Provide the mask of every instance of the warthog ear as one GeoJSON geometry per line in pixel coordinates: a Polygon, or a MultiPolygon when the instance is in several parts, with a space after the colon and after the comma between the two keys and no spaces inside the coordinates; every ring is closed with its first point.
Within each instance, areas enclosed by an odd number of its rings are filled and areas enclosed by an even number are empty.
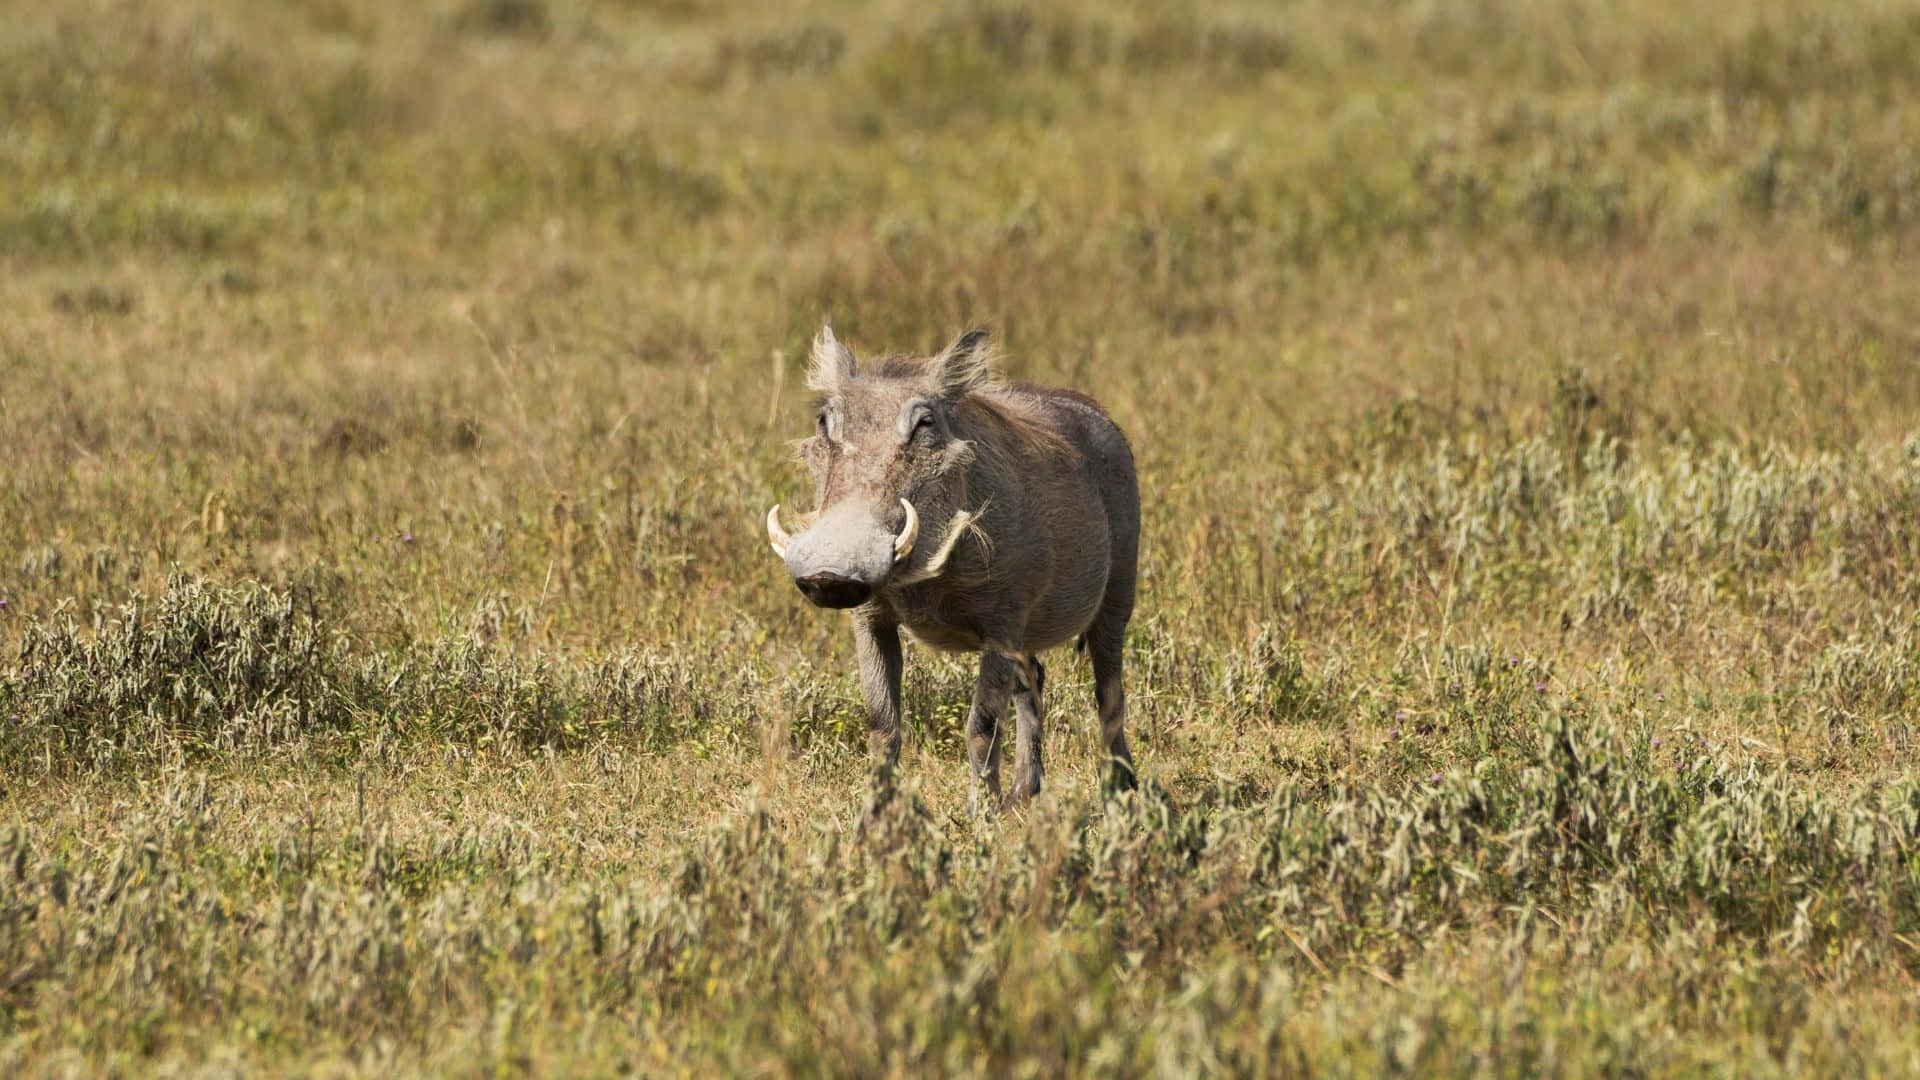
{"type": "Polygon", "coordinates": [[[824,325],[813,342],[807,381],[808,389],[827,394],[834,392],[844,380],[851,379],[856,373],[855,359],[851,350],[834,336],[830,325],[824,325]]]}
{"type": "Polygon", "coordinates": [[[934,359],[930,371],[936,390],[942,397],[952,400],[985,386],[991,378],[989,366],[990,353],[988,329],[975,327],[963,333],[934,359]]]}

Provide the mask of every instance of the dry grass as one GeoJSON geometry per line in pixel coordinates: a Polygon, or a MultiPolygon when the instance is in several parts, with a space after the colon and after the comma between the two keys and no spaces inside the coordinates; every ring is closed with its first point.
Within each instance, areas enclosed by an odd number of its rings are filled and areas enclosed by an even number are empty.
{"type": "Polygon", "coordinates": [[[0,1068],[10,1073],[182,1070],[1364,1073],[1913,1072],[1920,933],[1920,794],[1911,765],[1920,663],[1920,279],[1910,272],[1920,214],[1920,10],[1909,4],[1224,5],[1181,16],[1147,5],[593,3],[552,0],[153,5],[90,0],[15,14],[0,36],[0,648],[0,1068]],[[1050,683],[1049,792],[1026,814],[970,821],[958,727],[970,677],[956,661],[909,657],[907,789],[872,806],[844,628],[798,601],[757,535],[766,504],[794,499],[803,343],[824,316],[859,349],[931,348],[969,322],[994,324],[1019,377],[1086,388],[1134,435],[1147,494],[1143,601],[1128,655],[1143,795],[1107,804],[1093,792],[1091,702],[1080,661],[1063,656],[1050,683]]]}

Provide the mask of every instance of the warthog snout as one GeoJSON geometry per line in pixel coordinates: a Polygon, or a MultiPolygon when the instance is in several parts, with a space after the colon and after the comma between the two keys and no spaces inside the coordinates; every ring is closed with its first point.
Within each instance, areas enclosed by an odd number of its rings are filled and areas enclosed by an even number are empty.
{"type": "Polygon", "coordinates": [[[827,512],[797,537],[788,535],[780,523],[778,505],[769,510],[767,522],[770,544],[783,559],[798,589],[815,605],[828,608],[851,608],[866,602],[892,571],[911,554],[918,534],[918,513],[906,499],[899,500],[905,518],[897,533],[864,506],[842,504],[827,512]]]}
{"type": "Polygon", "coordinates": [[[817,606],[836,609],[855,607],[866,601],[871,595],[873,590],[869,584],[831,573],[818,573],[796,579],[796,584],[802,593],[817,606]]]}

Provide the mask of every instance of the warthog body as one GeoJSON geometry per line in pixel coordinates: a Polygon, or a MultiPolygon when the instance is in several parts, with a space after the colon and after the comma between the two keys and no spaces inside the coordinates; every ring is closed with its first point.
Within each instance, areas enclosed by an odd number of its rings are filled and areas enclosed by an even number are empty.
{"type": "Polygon", "coordinates": [[[900,749],[901,628],[931,648],[982,654],[967,725],[975,793],[1000,801],[999,769],[1010,704],[1014,713],[1015,778],[1006,802],[1023,801],[1040,790],[1043,672],[1036,653],[1078,639],[1091,659],[1109,787],[1131,787],[1134,773],[1124,732],[1123,642],[1135,599],[1140,503],[1132,453],[1122,432],[1095,401],[1074,391],[1003,383],[990,374],[986,331],[971,330],[934,357],[888,356],[863,367],[828,328],[814,342],[809,386],[821,394],[815,432],[799,449],[817,483],[818,511],[806,529],[790,538],[779,525],[777,506],[767,515],[770,538],[800,590],[818,606],[850,609],[869,714],[871,751],[880,766],[891,769],[900,749]]]}

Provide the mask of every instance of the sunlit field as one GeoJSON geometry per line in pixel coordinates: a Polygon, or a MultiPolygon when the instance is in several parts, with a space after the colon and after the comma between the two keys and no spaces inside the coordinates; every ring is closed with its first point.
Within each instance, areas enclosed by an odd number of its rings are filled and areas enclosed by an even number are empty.
{"type": "Polygon", "coordinates": [[[556,0],[67,2],[12,5],[0,25],[0,1074],[141,1074],[1898,1075],[1920,1072],[1920,4],[1496,0],[1164,6],[556,0]],[[972,324],[994,329],[1008,375],[1094,394],[1133,438],[1144,497],[1141,597],[1126,652],[1137,793],[1103,796],[1088,664],[1067,649],[1048,656],[1047,788],[1025,809],[974,817],[963,736],[972,662],[907,647],[906,744],[896,786],[875,786],[846,616],[808,606],[766,545],[766,508],[813,498],[791,444],[810,433],[806,344],[825,319],[861,354],[932,351],[972,324]]]}

